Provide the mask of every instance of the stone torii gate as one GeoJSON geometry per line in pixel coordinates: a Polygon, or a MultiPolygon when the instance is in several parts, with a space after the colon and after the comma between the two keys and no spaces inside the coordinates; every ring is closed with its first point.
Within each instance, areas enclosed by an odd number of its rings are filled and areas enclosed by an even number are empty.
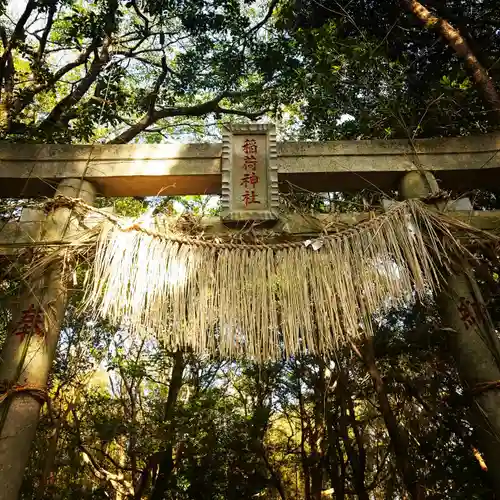
{"type": "MultiPolygon", "coordinates": [[[[452,190],[488,189],[500,187],[500,135],[450,139],[423,139],[410,144],[404,140],[276,143],[273,127],[260,125],[236,126],[225,135],[223,144],[151,145],[98,145],[90,146],[1,144],[0,149],[0,198],[25,198],[58,194],[81,198],[91,204],[96,196],[150,196],[159,195],[222,194],[223,220],[205,220],[207,232],[229,231],[225,223],[246,220],[275,222],[275,229],[297,234],[317,233],[317,223],[291,215],[277,220],[278,191],[292,185],[315,192],[352,191],[369,188],[385,191],[397,189],[403,198],[426,198],[438,189],[452,190]]],[[[17,499],[42,403],[46,395],[44,390],[55,354],[68,294],[62,275],[64,263],[61,259],[35,275],[13,310],[13,322],[3,349],[0,379],[4,385],[0,401],[0,500],[17,499]],[[14,386],[25,387],[26,391],[14,390],[14,386]]],[[[445,323],[454,330],[454,352],[460,374],[468,387],[500,380],[496,334],[489,318],[475,314],[482,300],[469,267],[450,277],[439,301],[445,323]],[[461,312],[468,307],[472,321],[463,322],[461,312]]],[[[69,208],[60,207],[47,214],[25,208],[19,222],[6,224],[0,232],[0,262],[32,242],[51,245],[58,241],[69,242],[79,237],[79,222],[69,208]]],[[[500,434],[500,392],[488,390],[474,395],[486,414],[488,425],[480,425],[482,445],[496,490],[500,492],[500,464],[495,455],[500,434]]],[[[468,200],[462,199],[458,203],[436,207],[481,229],[491,230],[500,228],[500,211],[474,212],[468,200]]],[[[368,217],[367,213],[336,215],[335,219],[352,225],[368,217]]],[[[327,221],[329,216],[319,216],[327,221]]]]}

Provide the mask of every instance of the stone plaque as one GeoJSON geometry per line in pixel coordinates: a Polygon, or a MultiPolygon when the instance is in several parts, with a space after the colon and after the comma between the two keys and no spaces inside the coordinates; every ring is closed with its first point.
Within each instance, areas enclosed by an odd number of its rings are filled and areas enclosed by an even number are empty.
{"type": "Polygon", "coordinates": [[[277,218],[278,198],[278,184],[276,158],[276,140],[274,124],[240,124],[228,126],[224,134],[222,158],[222,219],[229,221],[273,220],[277,218]]]}

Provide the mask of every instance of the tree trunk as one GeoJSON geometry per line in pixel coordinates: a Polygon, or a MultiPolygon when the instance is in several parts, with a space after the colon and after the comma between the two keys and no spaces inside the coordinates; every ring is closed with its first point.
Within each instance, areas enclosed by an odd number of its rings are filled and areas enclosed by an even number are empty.
{"type": "MultiPolygon", "coordinates": [[[[360,500],[369,500],[369,496],[365,486],[365,475],[364,460],[362,460],[360,451],[356,452],[349,434],[349,420],[348,409],[353,405],[348,403],[349,397],[347,383],[347,376],[342,369],[339,373],[338,390],[338,394],[340,402],[340,417],[339,421],[342,438],[347,457],[351,466],[353,473],[353,481],[355,490],[357,495],[360,500]]],[[[355,423],[352,422],[352,429],[356,435],[355,423]]]]}
{"type": "Polygon", "coordinates": [[[270,462],[263,444],[262,443],[261,447],[260,452],[265,464],[267,469],[271,475],[273,484],[278,492],[282,500],[286,500],[286,495],[284,487],[280,477],[278,473],[270,462]]]}
{"type": "MultiPolygon", "coordinates": [[[[14,319],[9,328],[8,335],[2,350],[0,370],[0,382],[5,385],[4,394],[8,396],[0,405],[0,500],[17,500],[21,486],[25,467],[28,461],[31,445],[35,435],[48,377],[54,359],[59,338],[60,327],[64,316],[68,293],[66,284],[68,273],[68,263],[61,258],[52,263],[38,276],[32,279],[22,297],[18,308],[13,315],[14,319]],[[7,392],[10,386],[12,393],[7,392]]],[[[78,223],[76,218],[72,217],[72,209],[60,207],[47,216],[44,226],[43,241],[53,241],[70,237],[78,232],[78,223]]],[[[89,182],[78,179],[67,179],[59,185],[56,194],[79,197],[90,203],[94,200],[95,190],[89,182]]]]}
{"type": "Polygon", "coordinates": [[[44,467],[36,495],[36,500],[41,500],[44,498],[46,489],[52,474],[54,473],[58,444],[62,425],[66,420],[73,407],[73,403],[68,403],[67,408],[61,412],[55,423],[49,440],[44,463],[44,467]]]}
{"type": "Polygon", "coordinates": [[[481,64],[469,46],[466,40],[461,36],[460,32],[456,29],[447,21],[433,15],[429,10],[416,0],[401,0],[404,7],[426,25],[435,28],[439,34],[455,52],[466,64],[472,75],[473,79],[482,93],[485,99],[493,109],[496,119],[500,120],[500,97],[487,71],[481,64]]]}
{"type": "Polygon", "coordinates": [[[308,428],[307,423],[308,419],[305,410],[302,392],[301,389],[301,378],[299,377],[298,385],[300,418],[301,426],[301,440],[300,444],[301,462],[304,478],[304,495],[305,500],[311,500],[311,483],[309,462],[309,458],[305,446],[307,439],[308,428]]]}
{"type": "Polygon", "coordinates": [[[310,438],[311,458],[311,496],[313,500],[321,500],[321,493],[323,489],[324,456],[325,436],[325,401],[326,395],[324,362],[318,358],[319,371],[315,379],[313,387],[314,395],[314,432],[309,433],[310,438]]]}
{"type": "Polygon", "coordinates": [[[368,371],[371,377],[378,399],[382,415],[391,440],[391,444],[395,454],[396,463],[406,488],[414,500],[420,500],[425,498],[424,489],[418,480],[416,472],[410,462],[409,457],[409,439],[404,429],[399,425],[390,405],[386,390],[380,373],[376,365],[372,341],[368,338],[365,343],[363,351],[363,357],[368,371]]]}
{"type": "Polygon", "coordinates": [[[329,472],[330,480],[337,500],[344,500],[345,496],[345,465],[342,451],[340,447],[339,434],[334,425],[339,422],[334,413],[332,408],[330,408],[327,414],[327,428],[328,446],[329,472]]]}
{"type": "Polygon", "coordinates": [[[177,350],[174,356],[174,362],[167,400],[164,412],[164,420],[167,426],[166,439],[166,444],[160,464],[157,478],[154,484],[150,499],[153,500],[163,500],[170,485],[170,480],[174,465],[173,456],[173,442],[175,426],[172,420],[182,383],[182,377],[185,364],[184,363],[183,355],[181,350],[177,350]]]}

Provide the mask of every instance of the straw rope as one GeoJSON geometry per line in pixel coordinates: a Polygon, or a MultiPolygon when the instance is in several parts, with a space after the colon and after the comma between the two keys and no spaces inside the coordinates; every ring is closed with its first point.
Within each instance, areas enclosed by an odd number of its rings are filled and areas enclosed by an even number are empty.
{"type": "Polygon", "coordinates": [[[497,242],[499,238],[433,210],[417,199],[396,203],[385,213],[341,231],[319,235],[312,241],[269,242],[263,241],[239,242],[224,240],[222,235],[210,238],[190,236],[164,225],[162,217],[134,220],[122,218],[91,206],[80,199],[58,196],[45,202],[46,212],[64,206],[85,213],[100,214],[101,222],[78,238],[62,249],[53,241],[41,250],[41,258],[30,269],[40,269],[62,252],[80,253],[91,260],[91,271],[85,284],[83,309],[95,319],[105,319],[138,335],[155,336],[171,347],[189,347],[196,352],[217,354],[230,358],[245,356],[260,361],[306,353],[326,355],[359,337],[370,333],[373,316],[418,298],[425,300],[440,287],[443,275],[450,270],[453,259],[470,255],[458,236],[471,240],[497,242]]]}
{"type": "MultiPolygon", "coordinates": [[[[260,242],[256,243],[217,241],[213,239],[202,239],[177,233],[154,230],[147,226],[136,222],[126,223],[122,217],[117,216],[88,204],[80,198],[74,198],[58,195],[45,202],[44,207],[47,212],[59,207],[74,208],[79,207],[88,212],[96,213],[115,225],[117,229],[124,232],[137,231],[152,237],[179,243],[205,247],[210,247],[234,249],[248,248],[260,249],[265,248],[278,249],[301,248],[305,244],[300,241],[291,242],[269,243],[260,242]]],[[[321,240],[339,239],[351,233],[356,234],[360,231],[380,224],[384,218],[389,218],[401,212],[425,213],[432,221],[442,227],[447,226],[452,227],[456,230],[464,230],[469,236],[474,235],[482,239],[498,241],[497,237],[483,230],[477,229],[445,214],[436,212],[429,208],[424,202],[417,200],[406,200],[406,201],[394,204],[387,212],[378,215],[374,218],[363,221],[353,226],[334,233],[321,235],[321,240]]],[[[219,234],[217,240],[221,239],[219,234]]]]}
{"type": "Polygon", "coordinates": [[[267,243],[240,243],[203,239],[157,230],[152,219],[149,224],[129,223],[106,213],[96,245],[92,274],[86,289],[84,309],[140,335],[155,335],[172,347],[188,346],[197,352],[212,352],[228,357],[246,356],[260,361],[303,353],[329,354],[352,339],[371,332],[371,316],[419,297],[423,300],[439,288],[443,273],[447,272],[454,257],[468,252],[454,236],[457,231],[487,240],[490,236],[427,208],[417,200],[398,203],[386,213],[344,231],[319,237],[314,247],[303,242],[267,243]]]}

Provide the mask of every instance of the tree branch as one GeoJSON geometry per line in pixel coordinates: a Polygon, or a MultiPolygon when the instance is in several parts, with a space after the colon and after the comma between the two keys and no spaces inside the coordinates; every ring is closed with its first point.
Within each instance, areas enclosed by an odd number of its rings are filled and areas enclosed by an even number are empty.
{"type": "Polygon", "coordinates": [[[3,81],[5,73],[4,74],[4,69],[12,50],[16,46],[18,41],[23,38],[25,25],[35,8],[37,4],[36,0],[29,0],[22,15],[21,16],[16,25],[10,40],[5,47],[2,55],[0,59],[0,83],[3,81]]]}
{"type": "Polygon", "coordinates": [[[111,41],[109,37],[107,37],[102,47],[100,54],[96,54],[87,74],[80,82],[71,93],[65,97],[54,107],[49,115],[42,123],[40,128],[44,129],[52,127],[60,121],[63,114],[80,101],[99,75],[102,69],[110,59],[109,48],[111,41]]]}
{"type": "Polygon", "coordinates": [[[154,468],[157,468],[165,457],[165,452],[163,451],[153,453],[147,460],[144,468],[141,472],[139,480],[136,486],[134,496],[134,500],[142,500],[144,493],[149,481],[150,474],[154,468]]]}
{"type": "Polygon", "coordinates": [[[147,33],[149,32],[149,21],[147,17],[142,13],[137,5],[136,0],[131,0],[129,3],[131,4],[138,17],[140,17],[142,20],[144,24],[144,32],[147,33]]]}
{"type": "Polygon", "coordinates": [[[45,52],[46,45],[50,31],[52,28],[53,23],[55,14],[57,10],[57,0],[53,0],[50,6],[46,25],[39,43],[39,48],[36,56],[36,60],[39,64],[45,52]]]}
{"type": "Polygon", "coordinates": [[[164,54],[161,60],[162,67],[162,71],[158,77],[154,85],[153,91],[149,95],[147,99],[148,103],[148,117],[153,117],[155,112],[155,108],[161,86],[164,82],[168,73],[168,69],[166,63],[166,57],[164,54]]]}
{"type": "MultiPolygon", "coordinates": [[[[131,48],[129,51],[119,50],[113,51],[113,55],[120,55],[124,57],[115,63],[112,64],[117,64],[124,61],[126,59],[134,59],[144,64],[162,69],[164,69],[164,66],[162,62],[153,61],[140,56],[139,54],[154,52],[160,52],[160,49],[150,49],[133,52],[131,48]]],[[[175,76],[179,76],[179,73],[174,70],[170,67],[167,67],[167,71],[175,76]]]]}
{"type": "Polygon", "coordinates": [[[363,353],[357,350],[357,354],[361,357],[370,376],[380,405],[380,409],[388,432],[393,450],[395,454],[396,464],[401,474],[405,486],[414,500],[419,500],[424,498],[424,489],[409,456],[409,439],[408,434],[404,428],[399,424],[390,404],[388,394],[380,372],[376,363],[375,354],[371,338],[365,338],[363,353]]]}
{"type": "MultiPolygon", "coordinates": [[[[9,52],[6,62],[6,64],[3,76],[3,90],[5,95],[1,104],[0,113],[0,130],[7,133],[10,128],[12,123],[11,109],[14,87],[14,75],[15,71],[11,53],[9,52]]],[[[5,47],[7,43],[7,35],[3,26],[0,26],[0,38],[5,47]]]]}
{"type": "Polygon", "coordinates": [[[256,120],[268,111],[268,109],[252,112],[241,110],[222,108],[219,103],[225,98],[232,97],[242,97],[244,94],[240,92],[226,92],[219,95],[213,99],[197,105],[183,107],[167,108],[159,110],[155,110],[152,114],[146,114],[135,124],[110,141],[109,144],[124,144],[129,142],[140,133],[153,124],[162,119],[180,116],[203,116],[211,113],[240,116],[248,118],[252,120],[256,120]]]}
{"type": "Polygon", "coordinates": [[[262,26],[264,26],[271,17],[279,1],[280,0],[272,0],[269,6],[268,11],[266,15],[261,21],[251,28],[250,28],[246,34],[246,36],[247,36],[258,31],[262,26]]]}
{"type": "Polygon", "coordinates": [[[471,72],[472,76],[482,93],[485,99],[492,107],[497,119],[500,120],[500,97],[487,71],[481,64],[469,46],[465,39],[461,36],[460,32],[456,29],[446,20],[433,15],[429,10],[416,0],[401,0],[402,4],[404,8],[427,26],[435,28],[439,35],[443,37],[447,43],[464,62],[471,72]]]}
{"type": "Polygon", "coordinates": [[[12,104],[12,112],[13,116],[17,115],[27,106],[32,103],[35,96],[41,92],[48,90],[55,86],[62,78],[66,74],[73,69],[87,62],[90,56],[97,46],[98,41],[94,39],[94,42],[73,61],[67,64],[58,70],[43,84],[24,90],[12,104]]]}
{"type": "Polygon", "coordinates": [[[89,467],[94,475],[100,480],[106,481],[116,490],[127,495],[132,495],[134,492],[132,485],[125,479],[123,474],[115,474],[108,471],[102,467],[81,443],[79,447],[84,461],[89,467]]]}

